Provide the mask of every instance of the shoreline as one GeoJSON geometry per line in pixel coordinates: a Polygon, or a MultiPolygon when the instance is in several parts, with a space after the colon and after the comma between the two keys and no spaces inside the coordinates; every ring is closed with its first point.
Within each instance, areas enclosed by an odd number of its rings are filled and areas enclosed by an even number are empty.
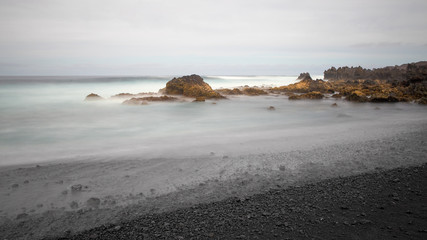
{"type": "MultiPolygon", "coordinates": [[[[153,194],[128,194],[125,190],[118,200],[124,200],[123,204],[108,205],[110,198],[101,198],[101,205],[97,208],[86,207],[84,200],[96,195],[97,184],[104,184],[104,182],[88,182],[89,190],[78,194],[69,194],[60,197],[67,199],[66,204],[70,203],[73,198],[78,199],[83,197],[83,204],[78,210],[72,211],[58,207],[32,214],[27,211],[28,215],[16,220],[15,214],[8,218],[1,217],[0,234],[14,239],[39,239],[47,237],[62,236],[67,233],[74,234],[103,225],[113,224],[137,218],[143,215],[173,211],[182,208],[188,208],[198,204],[214,203],[231,197],[246,198],[278,187],[285,188],[317,182],[336,177],[356,176],[368,172],[425,164],[427,135],[425,125],[414,125],[419,131],[398,131],[385,137],[363,141],[357,141],[327,146],[320,146],[304,151],[300,150],[232,157],[213,156],[206,159],[186,159],[179,168],[169,176],[164,187],[175,186],[173,190],[162,194],[161,186],[157,185],[153,194]],[[205,172],[216,164],[223,164],[218,170],[220,174],[205,172]],[[167,185],[173,181],[185,181],[186,185],[167,185]],[[241,169],[242,163],[247,165],[241,169]],[[182,177],[188,175],[188,179],[182,177]]],[[[52,187],[57,196],[64,188],[68,189],[76,179],[82,182],[86,173],[92,178],[103,175],[103,170],[112,172],[114,180],[122,183],[115,186],[109,185],[111,180],[105,182],[108,185],[98,185],[101,189],[110,187],[113,192],[120,195],[121,187],[141,186],[134,180],[149,179],[155,175],[147,176],[140,171],[142,166],[154,169],[164,169],[157,158],[147,162],[133,161],[111,161],[82,163],[78,164],[70,163],[19,169],[23,175],[38,172],[40,180],[31,181],[28,185],[37,184],[45,189],[52,187]],[[76,172],[69,181],[61,174],[67,171],[76,172]],[[57,183],[55,176],[63,179],[64,183],[57,183]],[[137,177],[133,178],[129,171],[134,171],[137,177]],[[117,178],[119,172],[122,178],[117,178]]],[[[163,159],[166,165],[177,163],[176,159],[163,159]]],[[[147,184],[147,192],[153,187],[147,184]]],[[[158,184],[159,179],[151,181],[158,184]]],[[[161,175],[161,171],[155,173],[161,175]]]]}
{"type": "Polygon", "coordinates": [[[384,171],[376,171],[348,177],[327,179],[319,182],[293,187],[272,189],[265,193],[255,195],[244,198],[230,198],[220,201],[157,214],[148,214],[131,221],[126,221],[99,227],[73,236],[58,239],[194,239],[314,239],[390,239],[394,238],[403,239],[423,239],[427,234],[427,164],[414,167],[400,168],[384,171]]]}

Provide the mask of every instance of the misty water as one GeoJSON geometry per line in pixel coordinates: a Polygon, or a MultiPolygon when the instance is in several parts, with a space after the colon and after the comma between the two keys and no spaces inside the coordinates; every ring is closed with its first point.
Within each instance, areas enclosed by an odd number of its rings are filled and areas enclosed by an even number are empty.
{"type": "MultiPolygon", "coordinates": [[[[159,76],[155,77],[0,77],[0,166],[0,192],[1,196],[0,209],[2,215],[14,218],[19,213],[42,213],[47,210],[60,209],[68,211],[86,207],[86,201],[92,197],[101,198],[105,207],[112,207],[146,199],[215,180],[227,181],[242,177],[255,183],[250,176],[272,176],[282,182],[273,184],[289,184],[299,179],[343,175],[371,170],[377,167],[389,167],[423,162],[427,151],[424,144],[427,125],[427,112],[424,106],[413,103],[376,104],[368,103],[359,104],[335,99],[289,101],[287,96],[282,94],[271,94],[267,96],[230,96],[227,100],[160,102],[137,106],[122,105],[123,99],[111,99],[112,94],[125,93],[158,92],[172,77],[159,76]],[[85,97],[92,92],[105,97],[104,101],[84,101],[85,97]],[[71,186],[80,184],[87,187],[80,195],[70,192],[71,186]]],[[[296,82],[296,76],[204,76],[205,81],[215,89],[242,86],[281,86],[296,82]]],[[[255,184],[243,186],[239,184],[228,191],[215,192],[215,186],[202,196],[212,195],[226,197],[240,191],[249,194],[264,189],[264,185],[255,184]]]]}
{"type": "MultiPolygon", "coordinates": [[[[202,142],[216,142],[220,136],[223,142],[228,135],[232,136],[240,132],[245,132],[258,125],[266,126],[280,119],[271,118],[271,123],[266,122],[269,116],[258,116],[257,112],[265,110],[265,104],[269,104],[267,99],[253,105],[252,100],[222,101],[218,102],[218,107],[208,103],[203,104],[185,103],[154,103],[144,107],[124,106],[120,104],[124,99],[96,102],[83,102],[84,97],[93,91],[107,99],[111,96],[120,93],[158,92],[172,77],[2,77],[0,84],[0,139],[1,165],[66,159],[70,160],[80,158],[93,157],[134,154],[142,154],[142,156],[153,156],[166,154],[183,144],[196,147],[202,142]]],[[[214,88],[229,87],[247,85],[270,86],[285,85],[295,81],[296,77],[219,77],[211,76],[204,79],[214,88]]],[[[184,153],[188,150],[176,150],[184,153]]],[[[201,151],[195,147],[194,151],[201,151]]]]}

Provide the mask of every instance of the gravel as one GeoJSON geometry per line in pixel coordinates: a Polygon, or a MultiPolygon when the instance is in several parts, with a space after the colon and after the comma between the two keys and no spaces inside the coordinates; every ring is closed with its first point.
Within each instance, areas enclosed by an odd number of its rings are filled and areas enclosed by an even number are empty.
{"type": "Polygon", "coordinates": [[[61,239],[219,239],[427,239],[427,163],[416,167],[400,168],[385,171],[381,170],[355,176],[334,178],[300,186],[286,187],[279,186],[264,193],[241,198],[234,197],[222,201],[198,205],[168,212],[147,214],[130,221],[125,221],[112,225],[105,225],[73,235],[69,234],[61,239]]]}

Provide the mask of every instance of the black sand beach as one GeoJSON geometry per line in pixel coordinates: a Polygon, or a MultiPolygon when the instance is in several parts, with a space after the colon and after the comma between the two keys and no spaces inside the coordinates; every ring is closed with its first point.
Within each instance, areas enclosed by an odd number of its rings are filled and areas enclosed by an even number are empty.
{"type": "Polygon", "coordinates": [[[335,178],[295,187],[271,189],[265,193],[243,198],[230,198],[223,201],[215,202],[158,214],[148,214],[132,221],[95,228],[76,235],[65,237],[60,239],[425,239],[427,235],[427,164],[415,167],[401,168],[385,171],[380,170],[360,175],[341,178],[335,178]]]}

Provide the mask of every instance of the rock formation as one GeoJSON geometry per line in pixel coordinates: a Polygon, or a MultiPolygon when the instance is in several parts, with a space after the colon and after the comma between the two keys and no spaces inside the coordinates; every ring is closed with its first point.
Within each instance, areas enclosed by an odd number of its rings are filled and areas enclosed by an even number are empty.
{"type": "Polygon", "coordinates": [[[202,80],[204,79],[197,75],[192,75],[188,76],[184,76],[179,78],[174,78],[166,84],[165,94],[176,95],[182,95],[187,97],[191,97],[198,98],[196,97],[214,98],[218,99],[219,98],[224,98],[222,95],[216,92],[205,82],[202,80]]]}
{"type": "Polygon", "coordinates": [[[334,93],[333,87],[331,83],[319,79],[315,80],[312,80],[309,73],[301,73],[298,79],[302,79],[299,82],[285,86],[273,88],[270,90],[277,92],[285,92],[304,93],[315,92],[313,91],[324,93],[334,93]]]}
{"type": "Polygon", "coordinates": [[[87,95],[85,99],[85,101],[93,101],[102,100],[104,99],[100,96],[94,93],[90,93],[92,94],[87,95]]]}

